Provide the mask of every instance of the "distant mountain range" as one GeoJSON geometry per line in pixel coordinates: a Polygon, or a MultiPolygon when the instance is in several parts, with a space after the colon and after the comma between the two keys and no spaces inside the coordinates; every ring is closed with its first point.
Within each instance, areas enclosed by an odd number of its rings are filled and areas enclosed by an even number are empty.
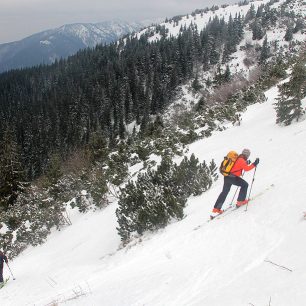
{"type": "Polygon", "coordinates": [[[41,64],[52,64],[56,59],[65,58],[74,54],[79,50],[89,47],[93,47],[98,44],[110,43],[125,35],[141,29],[152,23],[152,21],[136,22],[129,22],[115,20],[98,23],[82,23],[70,24],[54,29],[48,30],[35,34],[16,42],[0,44],[0,72],[18,68],[22,68],[29,67],[41,64]]]}

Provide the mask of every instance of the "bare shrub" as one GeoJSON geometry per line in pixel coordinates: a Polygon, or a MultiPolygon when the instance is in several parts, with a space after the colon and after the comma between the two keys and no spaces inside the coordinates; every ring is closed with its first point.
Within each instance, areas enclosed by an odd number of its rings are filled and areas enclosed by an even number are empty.
{"type": "Polygon", "coordinates": [[[257,66],[257,67],[251,70],[249,74],[249,81],[252,85],[253,84],[258,81],[262,74],[262,70],[260,66],[257,66]]]}
{"type": "Polygon", "coordinates": [[[245,57],[247,58],[244,58],[243,62],[244,64],[248,69],[255,64],[255,61],[253,59],[249,58],[245,57]]]}
{"type": "Polygon", "coordinates": [[[81,170],[85,168],[89,168],[90,164],[90,161],[87,154],[85,150],[78,150],[80,151],[76,151],[72,154],[70,156],[65,163],[63,168],[63,172],[66,173],[72,173],[76,174],[80,173],[81,170]]]}
{"type": "Polygon", "coordinates": [[[235,93],[247,87],[249,84],[248,80],[246,80],[243,76],[239,75],[238,74],[231,82],[223,84],[216,89],[215,92],[211,95],[209,100],[210,104],[214,105],[216,103],[221,104],[228,100],[229,97],[235,93]]]}
{"type": "Polygon", "coordinates": [[[257,59],[259,55],[260,46],[258,44],[254,45],[247,43],[246,42],[245,58],[243,61],[243,62],[247,68],[248,68],[253,65],[256,64],[257,59]]]}

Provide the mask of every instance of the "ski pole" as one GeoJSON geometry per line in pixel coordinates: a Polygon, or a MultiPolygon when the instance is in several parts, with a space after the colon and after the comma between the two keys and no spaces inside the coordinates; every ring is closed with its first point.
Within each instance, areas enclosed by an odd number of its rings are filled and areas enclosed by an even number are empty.
{"type": "Polygon", "coordinates": [[[248,208],[248,203],[249,203],[251,194],[252,188],[255,178],[256,170],[257,170],[257,166],[256,165],[254,172],[252,181],[249,194],[248,198],[248,202],[245,209],[246,212],[248,208]]]}
{"type": "Polygon", "coordinates": [[[10,268],[8,263],[6,261],[6,263],[11,274],[13,278],[14,281],[15,279],[15,278],[10,268]]]}

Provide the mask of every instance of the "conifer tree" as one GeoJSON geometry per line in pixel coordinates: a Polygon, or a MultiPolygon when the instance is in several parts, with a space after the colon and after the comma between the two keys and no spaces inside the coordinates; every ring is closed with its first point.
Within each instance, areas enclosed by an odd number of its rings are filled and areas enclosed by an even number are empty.
{"type": "Polygon", "coordinates": [[[49,185],[53,185],[57,183],[60,178],[62,177],[63,173],[61,169],[61,159],[59,155],[60,154],[53,154],[50,159],[49,166],[46,172],[46,175],[48,182],[49,185]]]}
{"type": "Polygon", "coordinates": [[[302,18],[298,18],[296,22],[295,26],[293,30],[293,33],[297,33],[299,31],[304,29],[305,27],[305,22],[302,18]]]}
{"type": "Polygon", "coordinates": [[[258,18],[262,17],[264,9],[264,5],[263,4],[259,6],[256,13],[256,18],[258,18]]]}
{"type": "Polygon", "coordinates": [[[45,187],[48,188],[53,201],[59,200],[60,202],[61,193],[63,188],[62,184],[59,183],[60,179],[63,175],[63,173],[61,167],[62,162],[59,154],[56,153],[51,156],[48,167],[46,173],[46,182],[45,187]]]}
{"type": "Polygon", "coordinates": [[[267,39],[267,36],[265,36],[265,38],[263,42],[262,49],[261,47],[260,62],[262,64],[264,64],[269,57],[270,55],[270,50],[267,39]]]}
{"type": "Polygon", "coordinates": [[[286,125],[290,125],[294,119],[295,120],[298,121],[306,111],[302,107],[301,101],[306,95],[306,70],[305,63],[302,61],[296,64],[293,69],[290,81],[280,86],[280,96],[275,106],[277,115],[276,123],[283,123],[286,125]]]}
{"type": "Polygon", "coordinates": [[[202,87],[199,81],[198,76],[197,74],[196,76],[192,83],[192,87],[197,93],[202,87]]]}
{"type": "Polygon", "coordinates": [[[226,69],[224,75],[224,80],[225,82],[229,82],[231,78],[231,72],[228,64],[226,67],[226,69]]]}
{"type": "Polygon", "coordinates": [[[21,164],[19,158],[19,152],[17,143],[15,135],[13,130],[9,127],[7,127],[4,133],[3,139],[0,145],[0,198],[0,209],[6,210],[10,208],[9,207],[14,205],[19,195],[25,188],[26,184],[24,181],[24,172],[22,171],[21,164]]]}
{"type": "Polygon", "coordinates": [[[107,137],[106,137],[104,132],[99,128],[98,127],[97,132],[92,133],[90,140],[87,147],[88,149],[88,153],[90,161],[94,163],[95,162],[100,162],[106,160],[108,154],[108,150],[107,137]]]}
{"type": "Polygon", "coordinates": [[[261,40],[264,36],[264,31],[260,22],[258,19],[255,19],[254,23],[252,25],[252,35],[253,33],[252,39],[255,40],[261,40]]]}
{"type": "Polygon", "coordinates": [[[221,70],[221,66],[218,66],[217,71],[216,70],[214,81],[216,85],[220,85],[222,84],[224,80],[222,71],[221,70]]]}
{"type": "Polygon", "coordinates": [[[246,15],[245,20],[247,22],[255,18],[256,14],[255,7],[253,3],[252,3],[249,10],[248,11],[246,15]]]}
{"type": "Polygon", "coordinates": [[[231,44],[228,40],[224,45],[224,48],[222,56],[222,64],[223,64],[227,63],[230,59],[231,49],[232,49],[231,44]]]}
{"type": "Polygon", "coordinates": [[[164,156],[157,170],[149,170],[144,174],[140,174],[136,182],[130,181],[121,191],[119,202],[119,207],[116,212],[119,225],[118,232],[124,242],[128,242],[133,233],[143,234],[147,230],[155,230],[166,226],[171,219],[181,219],[184,215],[183,210],[186,204],[187,198],[191,195],[198,195],[209,189],[216,178],[216,164],[212,161],[208,167],[204,161],[201,165],[196,157],[192,154],[189,160],[186,156],[179,165],[175,165],[169,156],[164,156]]]}
{"type": "Polygon", "coordinates": [[[293,29],[291,25],[290,24],[287,28],[284,38],[286,41],[291,41],[293,37],[293,29]]]}

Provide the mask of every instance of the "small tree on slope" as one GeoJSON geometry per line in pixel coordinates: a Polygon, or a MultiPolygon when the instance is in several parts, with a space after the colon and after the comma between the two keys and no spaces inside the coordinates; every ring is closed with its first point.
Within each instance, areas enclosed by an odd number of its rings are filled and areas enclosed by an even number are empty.
{"type": "Polygon", "coordinates": [[[212,161],[208,167],[205,162],[201,163],[192,155],[189,160],[186,156],[180,165],[175,165],[169,157],[164,157],[160,165],[156,170],[149,170],[144,174],[140,174],[136,182],[131,181],[122,189],[116,213],[119,225],[118,232],[124,243],[128,242],[134,232],[141,235],[148,230],[154,230],[165,227],[171,219],[182,219],[184,215],[183,210],[190,195],[198,195],[209,189],[216,178],[216,164],[212,161]]]}
{"type": "Polygon", "coordinates": [[[277,114],[277,123],[282,123],[289,126],[292,122],[294,120],[298,121],[302,116],[305,112],[302,107],[301,101],[306,95],[306,68],[304,62],[298,62],[294,67],[292,73],[291,78],[289,82],[281,85],[279,88],[280,92],[280,96],[275,106],[277,114]]]}

